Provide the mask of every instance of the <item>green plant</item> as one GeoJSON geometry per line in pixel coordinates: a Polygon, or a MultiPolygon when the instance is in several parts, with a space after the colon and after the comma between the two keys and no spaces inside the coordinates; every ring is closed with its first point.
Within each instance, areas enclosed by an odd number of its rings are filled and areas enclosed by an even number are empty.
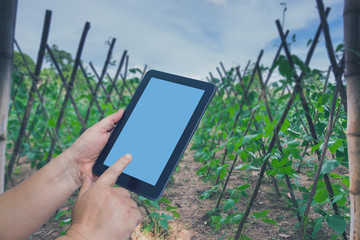
{"type": "Polygon", "coordinates": [[[144,223],[143,228],[144,232],[152,232],[156,238],[163,236],[170,227],[168,222],[175,219],[173,218],[180,218],[180,214],[176,211],[177,207],[171,205],[171,201],[163,197],[156,201],[152,201],[141,196],[137,198],[138,203],[143,207],[148,217],[148,221],[144,223]]]}

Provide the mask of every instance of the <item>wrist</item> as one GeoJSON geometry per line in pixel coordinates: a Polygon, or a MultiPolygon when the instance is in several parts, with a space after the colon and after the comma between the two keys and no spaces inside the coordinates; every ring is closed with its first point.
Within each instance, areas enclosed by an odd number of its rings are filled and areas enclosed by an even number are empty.
{"type": "Polygon", "coordinates": [[[82,177],[78,166],[69,149],[67,149],[55,159],[54,160],[58,161],[61,166],[60,167],[65,175],[65,179],[66,177],[74,187],[76,189],[82,186],[82,177]]]}

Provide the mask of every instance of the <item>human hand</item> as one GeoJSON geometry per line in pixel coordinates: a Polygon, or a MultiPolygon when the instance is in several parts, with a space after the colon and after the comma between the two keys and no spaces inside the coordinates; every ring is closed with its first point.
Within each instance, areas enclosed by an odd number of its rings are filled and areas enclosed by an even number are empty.
{"type": "Polygon", "coordinates": [[[115,125],[121,118],[125,110],[121,109],[120,110],[108,116],[97,123],[85,131],[74,143],[71,147],[63,153],[67,156],[63,159],[66,161],[67,169],[71,169],[69,174],[74,180],[74,181],[79,188],[83,181],[83,176],[88,176],[93,182],[98,178],[92,172],[92,166],[107,142],[110,135],[115,125]]]}
{"type": "Polygon", "coordinates": [[[72,224],[66,234],[66,239],[84,239],[88,240],[95,239],[105,239],[109,240],[114,239],[129,239],[135,228],[141,222],[141,215],[135,202],[131,199],[128,191],[123,188],[117,187],[113,187],[118,177],[125,168],[130,162],[132,158],[130,154],[126,154],[111,166],[99,177],[97,181],[93,184],[89,176],[85,176],[83,184],[73,210],[72,219],[72,224]]]}

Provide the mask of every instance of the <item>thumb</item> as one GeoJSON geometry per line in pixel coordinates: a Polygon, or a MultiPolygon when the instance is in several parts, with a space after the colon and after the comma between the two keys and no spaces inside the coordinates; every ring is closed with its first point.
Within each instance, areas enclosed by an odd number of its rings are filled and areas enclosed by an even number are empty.
{"type": "Polygon", "coordinates": [[[106,130],[107,132],[112,130],[116,124],[120,120],[123,115],[124,111],[125,110],[121,109],[116,112],[108,116],[99,122],[99,125],[97,124],[101,129],[102,130],[106,130]]]}
{"type": "Polygon", "coordinates": [[[93,183],[89,176],[88,176],[84,174],[83,177],[83,183],[78,196],[79,198],[85,194],[92,185],[93,183]]]}

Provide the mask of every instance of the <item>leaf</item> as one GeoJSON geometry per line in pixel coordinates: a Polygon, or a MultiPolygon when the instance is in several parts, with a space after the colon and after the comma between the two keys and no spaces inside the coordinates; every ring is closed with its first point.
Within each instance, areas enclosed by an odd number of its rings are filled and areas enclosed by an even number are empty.
{"type": "Polygon", "coordinates": [[[216,224],[220,222],[221,218],[220,216],[211,216],[212,222],[212,224],[216,224]]]}
{"type": "Polygon", "coordinates": [[[299,138],[301,135],[301,133],[300,132],[296,132],[296,131],[289,128],[288,127],[287,131],[289,134],[290,135],[295,138],[299,138]]]}
{"type": "Polygon", "coordinates": [[[56,121],[55,117],[51,117],[48,122],[48,126],[54,128],[56,127],[56,121]]]}
{"type": "Polygon", "coordinates": [[[235,147],[233,143],[229,143],[227,146],[228,150],[229,155],[230,154],[234,151],[234,147],[235,147]]]}
{"type": "Polygon", "coordinates": [[[255,218],[263,218],[268,214],[269,210],[264,210],[260,212],[254,212],[253,215],[255,218]]]}
{"type": "Polygon", "coordinates": [[[240,157],[242,161],[247,162],[247,157],[250,155],[245,151],[241,151],[240,153],[240,157]]]}
{"type": "Polygon", "coordinates": [[[262,218],[261,220],[266,223],[273,224],[273,225],[277,225],[277,222],[276,221],[269,218],[262,218]]]}
{"type": "Polygon", "coordinates": [[[173,220],[175,219],[171,216],[167,214],[163,213],[161,215],[162,220],[163,219],[169,220],[173,220]]]}
{"type": "Polygon", "coordinates": [[[224,207],[224,211],[228,211],[229,210],[233,207],[234,203],[234,200],[232,199],[227,199],[225,204],[224,207]]]}
{"type": "Polygon", "coordinates": [[[344,50],[344,44],[339,44],[336,48],[335,52],[342,51],[344,50]]]}
{"type": "Polygon", "coordinates": [[[282,158],[279,162],[279,160],[274,158],[273,160],[272,158],[271,166],[275,168],[278,168],[284,166],[288,161],[288,159],[284,157],[285,158],[282,158]]]}
{"type": "Polygon", "coordinates": [[[154,206],[155,207],[160,210],[160,207],[158,201],[150,201],[150,204],[154,206]]]}
{"type": "Polygon", "coordinates": [[[340,139],[338,140],[334,143],[330,145],[329,143],[329,149],[332,154],[334,154],[338,148],[342,145],[343,141],[343,140],[340,139]]]}
{"type": "Polygon", "coordinates": [[[239,222],[240,222],[240,221],[243,217],[244,213],[238,213],[234,215],[233,214],[232,221],[236,223],[239,222]]]}
{"type": "Polygon", "coordinates": [[[168,204],[172,204],[170,203],[172,202],[167,199],[163,197],[162,196],[159,200],[159,202],[164,202],[168,204]]]}
{"type": "Polygon", "coordinates": [[[343,200],[344,195],[343,194],[339,194],[339,195],[334,196],[332,202],[332,203],[340,201],[342,198],[343,200]]]}
{"type": "Polygon", "coordinates": [[[318,203],[322,203],[327,200],[329,195],[328,196],[328,192],[326,188],[322,188],[324,189],[317,190],[315,195],[314,196],[314,201],[318,203]]]}
{"type": "Polygon", "coordinates": [[[283,125],[282,123],[281,130],[282,132],[286,132],[286,131],[290,126],[290,122],[288,118],[287,117],[284,121],[283,125]]]}
{"type": "Polygon", "coordinates": [[[171,212],[175,218],[180,218],[180,214],[176,211],[171,211],[171,212]]]}
{"type": "Polygon", "coordinates": [[[139,195],[138,198],[139,201],[143,201],[148,200],[146,198],[139,195]]]}
{"type": "Polygon", "coordinates": [[[152,213],[148,215],[148,216],[152,218],[160,218],[160,217],[159,213],[155,212],[152,213]]]}
{"type": "Polygon", "coordinates": [[[308,46],[312,43],[312,39],[310,38],[307,42],[306,46],[307,45],[308,46]]]}
{"type": "Polygon", "coordinates": [[[252,140],[260,136],[258,135],[260,134],[257,134],[253,135],[247,135],[244,137],[243,138],[241,142],[241,146],[243,146],[248,143],[252,140]]]}
{"type": "Polygon", "coordinates": [[[248,184],[244,184],[240,186],[236,189],[239,191],[243,191],[251,186],[248,184]]]}
{"type": "Polygon", "coordinates": [[[169,228],[168,223],[168,221],[164,219],[161,219],[160,222],[161,227],[165,229],[166,230],[170,229],[169,228]]]}
{"type": "Polygon", "coordinates": [[[322,221],[325,219],[322,217],[318,217],[317,219],[316,217],[315,224],[313,229],[312,238],[315,239],[316,239],[317,232],[321,229],[322,221]]]}
{"type": "Polygon", "coordinates": [[[345,231],[346,223],[342,216],[338,215],[334,215],[326,218],[326,221],[330,227],[331,228],[338,233],[341,234],[345,231]]]}
{"type": "Polygon", "coordinates": [[[324,161],[324,163],[322,167],[321,172],[322,175],[326,174],[330,172],[334,169],[340,165],[340,164],[337,160],[331,159],[332,160],[328,160],[324,161]]]}
{"type": "Polygon", "coordinates": [[[349,187],[349,182],[350,184],[349,179],[350,178],[345,178],[340,181],[343,183],[348,189],[349,187]]]}
{"type": "Polygon", "coordinates": [[[234,115],[236,111],[234,107],[232,107],[228,109],[229,115],[230,120],[234,115]]]}
{"type": "Polygon", "coordinates": [[[324,143],[321,142],[317,144],[318,145],[313,146],[311,150],[311,154],[313,154],[313,152],[320,148],[320,146],[324,143]]]}
{"type": "Polygon", "coordinates": [[[166,206],[166,211],[170,211],[178,208],[174,206],[168,206],[167,208],[166,206]]]}

